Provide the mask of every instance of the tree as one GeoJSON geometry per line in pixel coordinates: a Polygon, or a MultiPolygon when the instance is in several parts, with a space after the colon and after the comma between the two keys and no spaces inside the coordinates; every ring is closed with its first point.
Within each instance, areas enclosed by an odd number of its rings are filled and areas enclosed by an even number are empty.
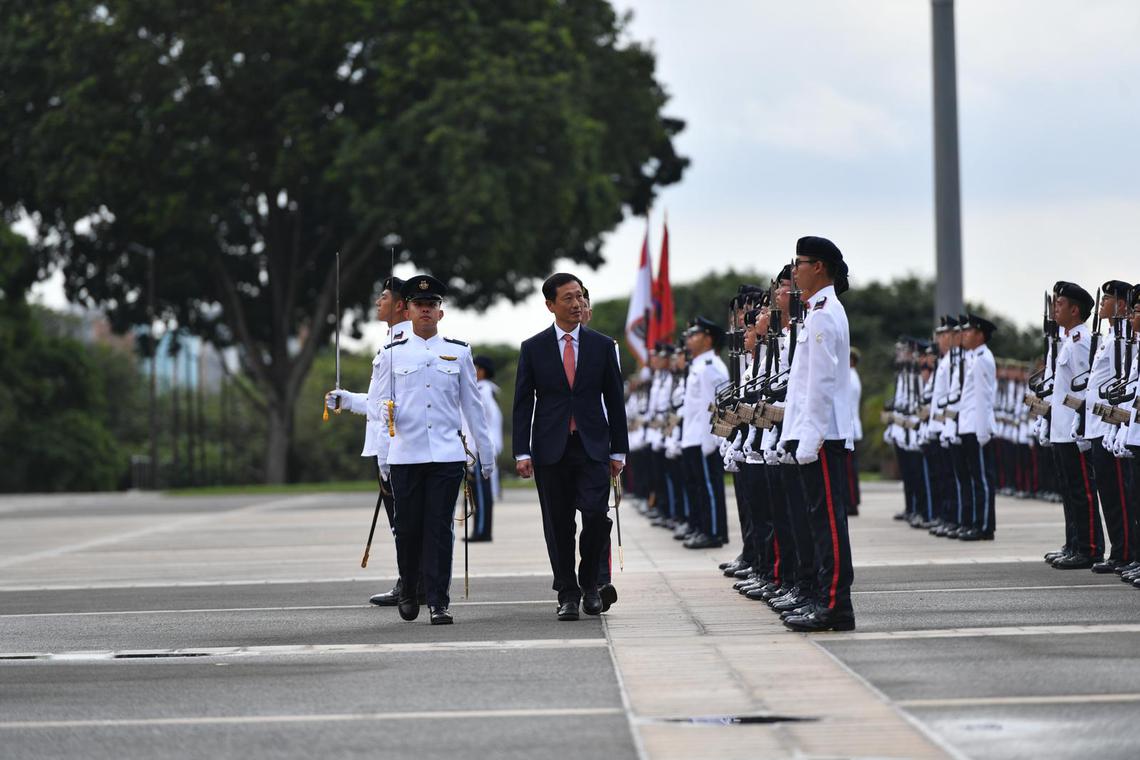
{"type": "Polygon", "coordinates": [[[37,225],[36,261],[63,267],[69,299],[106,309],[117,329],[163,319],[221,346],[237,344],[267,422],[266,479],[286,480],[294,407],[316,354],[333,330],[334,253],[340,251],[342,295],[349,330],[368,311],[374,284],[389,269],[382,243],[394,243],[397,257],[450,282],[455,305],[483,307],[499,299],[522,300],[559,258],[590,266],[601,264],[601,237],[629,213],[645,213],[659,186],[678,181],[688,162],[671,145],[684,123],[661,115],[667,98],[655,77],[653,52],[626,38],[627,19],[617,17],[607,0],[384,0],[250,0],[188,5],[177,0],[59,0],[37,3],[0,0],[0,134],[7,149],[0,157],[0,207],[9,223],[26,212],[37,225]],[[148,313],[148,258],[155,270],[155,314],[148,313]]]}

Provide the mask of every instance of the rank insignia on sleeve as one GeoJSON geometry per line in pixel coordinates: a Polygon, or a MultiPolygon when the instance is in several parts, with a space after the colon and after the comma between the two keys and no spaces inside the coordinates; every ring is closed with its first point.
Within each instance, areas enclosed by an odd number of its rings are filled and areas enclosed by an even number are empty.
{"type": "Polygon", "coordinates": [[[393,336],[393,340],[398,340],[402,338],[403,336],[403,331],[400,331],[393,336]]]}
{"type": "Polygon", "coordinates": [[[1080,337],[1080,333],[1074,333],[1072,339],[1074,343],[1079,342],[1080,337]]]}
{"type": "Polygon", "coordinates": [[[827,300],[827,297],[823,297],[814,305],[813,310],[819,310],[823,308],[827,300]]]}

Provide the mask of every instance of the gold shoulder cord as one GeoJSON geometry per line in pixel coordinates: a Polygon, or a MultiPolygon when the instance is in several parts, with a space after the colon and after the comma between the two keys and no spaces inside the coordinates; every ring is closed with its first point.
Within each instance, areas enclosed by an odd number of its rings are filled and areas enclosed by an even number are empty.
{"type": "Polygon", "coordinates": [[[464,496],[464,515],[456,520],[463,523],[464,531],[464,598],[469,600],[469,543],[468,518],[474,514],[474,501],[471,489],[473,477],[481,477],[480,472],[471,477],[468,472],[468,467],[474,468],[477,463],[477,459],[468,448],[466,438],[460,430],[459,435],[467,460],[464,470],[463,486],[464,496]]]}

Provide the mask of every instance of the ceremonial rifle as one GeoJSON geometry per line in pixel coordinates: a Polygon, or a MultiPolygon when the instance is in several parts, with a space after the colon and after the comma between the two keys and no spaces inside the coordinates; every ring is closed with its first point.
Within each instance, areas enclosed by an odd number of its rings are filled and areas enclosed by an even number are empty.
{"type": "MultiPolygon", "coordinates": [[[[1103,292],[1098,288],[1093,317],[1093,325],[1089,345],[1088,368],[1082,373],[1073,378],[1070,384],[1070,389],[1075,392],[1080,392],[1086,390],[1090,381],[1092,368],[1100,338],[1101,318],[1101,311],[1103,299],[1103,292]]],[[[1119,355],[1117,361],[1119,365],[1119,355]]]]}

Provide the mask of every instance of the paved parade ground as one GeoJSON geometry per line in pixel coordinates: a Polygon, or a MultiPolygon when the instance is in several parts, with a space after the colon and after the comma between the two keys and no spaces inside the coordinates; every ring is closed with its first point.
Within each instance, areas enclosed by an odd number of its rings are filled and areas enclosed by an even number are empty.
{"type": "Polygon", "coordinates": [[[850,634],[787,634],[767,606],[738,596],[715,568],[737,550],[689,551],[628,509],[622,514],[626,570],[614,573],[620,600],[605,616],[558,623],[533,489],[509,490],[495,512],[495,542],[471,545],[471,599],[463,600],[462,544],[458,542],[452,627],[402,622],[393,608],[372,608],[366,598],[391,586],[396,564],[382,516],[369,568],[358,567],[375,497],[365,493],[227,497],[173,497],[148,494],[0,498],[0,757],[9,758],[271,757],[498,758],[769,758],[906,757],[1135,759],[1140,750],[1140,595],[1113,576],[1051,569],[1040,560],[1063,536],[1060,505],[998,498],[998,540],[968,544],[933,538],[891,519],[902,499],[896,484],[866,485],[862,515],[851,520],[858,629],[850,634]]]}

